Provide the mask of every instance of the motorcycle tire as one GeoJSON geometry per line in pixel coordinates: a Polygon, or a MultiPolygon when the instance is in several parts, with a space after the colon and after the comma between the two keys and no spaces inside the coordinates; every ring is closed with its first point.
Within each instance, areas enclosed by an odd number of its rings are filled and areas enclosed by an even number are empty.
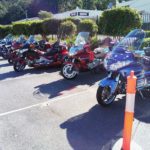
{"type": "Polygon", "coordinates": [[[100,104],[102,106],[106,107],[111,105],[114,101],[116,97],[116,95],[107,95],[110,94],[111,90],[109,86],[103,87],[99,86],[97,90],[96,99],[97,97],[98,104],[100,104]]]}
{"type": "Polygon", "coordinates": [[[24,70],[26,66],[26,64],[22,64],[18,61],[16,61],[13,66],[15,72],[20,72],[24,70]]]}
{"type": "Polygon", "coordinates": [[[8,58],[7,54],[2,54],[3,59],[8,59],[8,58]]]}
{"type": "Polygon", "coordinates": [[[11,64],[13,63],[13,60],[9,58],[8,59],[8,63],[11,64]]]}
{"type": "MultiPolygon", "coordinates": [[[[69,69],[69,65],[71,65],[73,64],[66,64],[62,66],[61,70],[61,74],[65,79],[70,80],[71,80],[77,77],[78,73],[74,70],[76,69],[74,69],[70,71],[67,69],[69,69]]],[[[74,66],[72,66],[72,67],[73,67],[74,66]]]]}

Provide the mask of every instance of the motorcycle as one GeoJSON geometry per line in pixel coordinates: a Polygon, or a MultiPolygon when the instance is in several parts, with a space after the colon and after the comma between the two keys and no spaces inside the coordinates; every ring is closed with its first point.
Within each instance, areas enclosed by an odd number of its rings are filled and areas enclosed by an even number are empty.
{"type": "Polygon", "coordinates": [[[34,36],[30,35],[29,39],[27,40],[24,39],[26,38],[22,35],[21,35],[18,40],[13,42],[11,49],[8,54],[8,61],[9,63],[13,63],[16,58],[17,58],[17,54],[18,54],[20,49],[22,49],[28,45],[29,44],[36,44],[36,48],[37,46],[38,44],[38,48],[41,50],[45,50],[49,48],[50,48],[50,44],[46,42],[43,40],[42,40],[38,42],[34,39],[34,36]]]}
{"type": "MultiPolygon", "coordinates": [[[[75,43],[75,45],[71,47],[69,51],[69,55],[68,58],[66,58],[62,68],[61,71],[62,76],[67,79],[69,80],[73,79],[78,75],[80,71],[90,70],[96,73],[101,72],[99,71],[103,69],[103,60],[104,56],[101,51],[92,51],[89,44],[88,45],[89,35],[90,37],[89,32],[80,32],[77,37],[75,43]]],[[[104,52],[107,53],[107,51],[104,52]]]]}
{"type": "Polygon", "coordinates": [[[10,33],[9,35],[7,35],[4,39],[0,41],[0,56],[1,56],[5,59],[7,59],[7,53],[10,49],[13,41],[13,37],[10,33]]]}
{"type": "Polygon", "coordinates": [[[118,94],[125,94],[126,92],[127,77],[133,69],[134,72],[137,77],[137,93],[139,93],[142,98],[143,98],[147,97],[146,92],[148,95],[150,88],[150,47],[144,48],[142,48],[143,41],[146,36],[146,34],[143,30],[139,29],[136,29],[132,31],[115,46],[111,52],[109,52],[104,60],[104,66],[108,73],[107,77],[101,80],[98,87],[96,96],[97,98],[98,103],[103,106],[108,106],[112,104],[118,94]]]}
{"type": "Polygon", "coordinates": [[[21,36],[17,39],[19,40],[13,41],[13,42],[8,51],[7,52],[6,56],[8,60],[8,61],[10,64],[13,63],[13,60],[16,56],[17,50],[21,48],[23,45],[24,43],[25,45],[26,40],[24,36],[25,35],[19,35],[21,36]]]}
{"type": "Polygon", "coordinates": [[[26,65],[28,65],[30,67],[38,67],[55,66],[59,66],[63,63],[64,59],[68,54],[68,51],[66,45],[60,43],[60,41],[58,41],[51,45],[48,43],[45,44],[46,48],[47,48],[45,53],[45,51],[38,50],[40,49],[39,46],[36,46],[32,44],[30,44],[18,52],[19,53],[18,56],[19,56],[15,61],[14,66],[14,70],[17,72],[23,71],[24,70],[26,65]]]}

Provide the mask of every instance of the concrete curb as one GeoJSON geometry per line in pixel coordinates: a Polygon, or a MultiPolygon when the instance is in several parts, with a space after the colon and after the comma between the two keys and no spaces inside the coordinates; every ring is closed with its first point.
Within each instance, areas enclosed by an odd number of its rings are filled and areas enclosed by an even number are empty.
{"type": "MultiPolygon", "coordinates": [[[[116,142],[112,148],[112,150],[121,150],[122,145],[123,141],[122,137],[121,139],[120,139],[116,142]]],[[[142,148],[134,142],[132,140],[131,145],[131,149],[129,150],[142,150],[142,148]]]]}

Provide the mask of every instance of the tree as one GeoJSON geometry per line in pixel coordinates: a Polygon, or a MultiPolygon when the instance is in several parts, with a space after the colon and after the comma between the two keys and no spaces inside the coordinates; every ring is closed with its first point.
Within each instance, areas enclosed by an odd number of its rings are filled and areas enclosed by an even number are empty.
{"type": "Polygon", "coordinates": [[[82,32],[82,31],[86,32],[90,32],[91,36],[94,36],[98,31],[98,27],[96,23],[95,22],[95,21],[88,19],[84,19],[86,20],[83,20],[79,23],[78,28],[78,32],[82,32]]]}
{"type": "Polygon", "coordinates": [[[64,12],[65,11],[75,9],[77,7],[82,8],[83,4],[83,0],[58,0],[58,8],[60,12],[64,12]]]}
{"type": "Polygon", "coordinates": [[[96,1],[94,0],[83,0],[83,8],[86,9],[95,9],[96,7],[96,1]]]}
{"type": "Polygon", "coordinates": [[[64,38],[72,35],[75,34],[76,30],[77,32],[77,27],[73,22],[68,20],[69,21],[65,21],[60,24],[59,35],[59,36],[64,38]]]}
{"type": "Polygon", "coordinates": [[[99,20],[99,29],[100,33],[110,35],[116,36],[120,35],[124,35],[128,33],[131,30],[135,28],[140,28],[142,24],[141,17],[139,13],[135,10],[130,8],[122,7],[118,8],[116,8],[109,10],[103,12],[99,20]]]}
{"type": "Polygon", "coordinates": [[[52,13],[51,12],[43,11],[41,10],[38,14],[39,18],[43,20],[44,19],[48,18],[52,18],[52,13]]]}

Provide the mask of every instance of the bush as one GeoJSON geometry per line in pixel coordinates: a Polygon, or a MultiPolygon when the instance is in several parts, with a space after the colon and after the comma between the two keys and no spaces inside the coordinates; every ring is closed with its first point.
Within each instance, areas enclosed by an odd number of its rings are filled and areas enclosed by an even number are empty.
{"type": "Polygon", "coordinates": [[[64,21],[66,22],[62,22],[60,25],[59,34],[59,36],[64,38],[72,35],[75,34],[76,30],[77,32],[77,26],[71,21],[64,21]]]}
{"type": "Polygon", "coordinates": [[[97,36],[94,36],[91,40],[91,49],[93,50],[98,47],[99,47],[99,46],[101,42],[101,41],[97,39],[97,36]]]}
{"type": "Polygon", "coordinates": [[[69,21],[73,22],[74,24],[78,26],[80,22],[80,19],[70,18],[65,18],[67,19],[63,19],[62,22],[69,21]]]}
{"type": "Polygon", "coordinates": [[[40,21],[37,21],[30,24],[30,34],[43,34],[42,23],[44,22],[40,21]]]}
{"type": "Polygon", "coordinates": [[[46,11],[42,11],[42,9],[38,14],[39,18],[43,20],[48,18],[52,18],[52,13],[46,11]]]}
{"type": "Polygon", "coordinates": [[[30,35],[30,23],[28,22],[15,22],[17,23],[13,23],[13,34],[15,35],[19,35],[23,34],[26,35],[30,35]]]}
{"type": "Polygon", "coordinates": [[[126,7],[121,7],[117,8],[116,8],[109,10],[103,12],[99,20],[99,32],[103,34],[116,36],[125,35],[131,30],[136,28],[140,28],[142,24],[142,20],[140,15],[136,10],[126,7]]]}
{"type": "Polygon", "coordinates": [[[90,32],[91,36],[94,36],[98,31],[98,27],[96,23],[95,22],[95,21],[88,19],[84,19],[86,20],[82,20],[79,24],[78,28],[78,32],[82,32],[80,31],[86,32],[90,32]]]}
{"type": "Polygon", "coordinates": [[[25,34],[23,35],[37,34],[41,34],[43,33],[42,26],[42,21],[26,21],[22,22],[17,22],[13,23],[13,33],[16,35],[25,34]]]}
{"type": "Polygon", "coordinates": [[[150,38],[150,31],[145,31],[146,33],[146,37],[149,38],[150,38]]]}
{"type": "Polygon", "coordinates": [[[59,29],[61,21],[60,20],[52,19],[47,19],[43,21],[42,25],[42,29],[45,35],[46,33],[46,35],[53,34],[58,34],[59,29]]]}
{"type": "Polygon", "coordinates": [[[145,38],[142,45],[142,48],[147,47],[149,47],[150,45],[150,38],[145,38]]]}
{"type": "Polygon", "coordinates": [[[0,25],[0,38],[3,38],[7,35],[11,33],[12,33],[12,26],[10,25],[0,25]]]}

